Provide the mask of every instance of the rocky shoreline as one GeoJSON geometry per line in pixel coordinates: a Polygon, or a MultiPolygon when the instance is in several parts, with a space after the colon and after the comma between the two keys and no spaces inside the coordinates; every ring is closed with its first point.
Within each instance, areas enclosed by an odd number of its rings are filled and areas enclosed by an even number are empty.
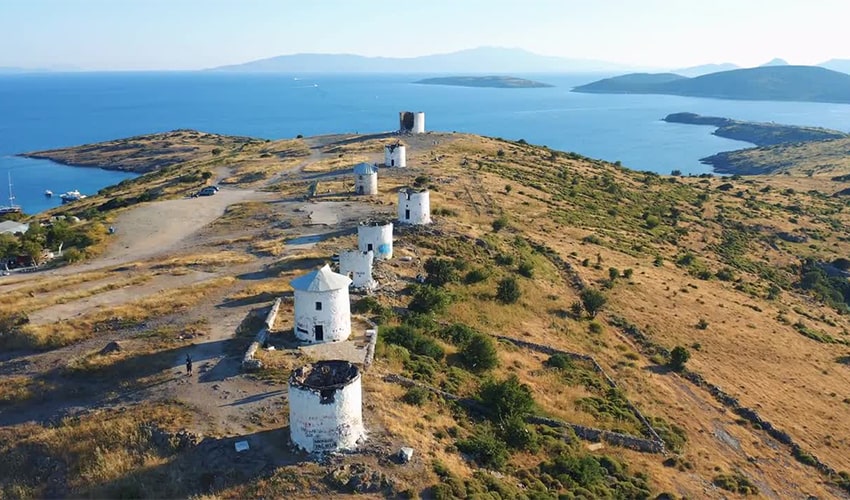
{"type": "Polygon", "coordinates": [[[707,125],[717,127],[713,134],[722,137],[751,143],[757,146],[768,146],[778,144],[826,140],[845,138],[849,135],[840,131],[817,127],[800,126],[761,122],[743,121],[720,117],[704,116],[693,113],[674,113],[666,116],[663,121],[671,123],[678,123],[698,125],[707,125]]]}
{"type": "Polygon", "coordinates": [[[850,134],[835,130],[817,127],[801,126],[761,122],[744,121],[721,117],[706,116],[685,112],[670,114],[663,118],[664,122],[711,126],[716,127],[713,135],[754,144],[758,148],[748,148],[739,150],[722,152],[700,159],[701,163],[711,165],[717,174],[756,175],[770,174],[778,169],[778,165],[755,161],[756,156],[745,153],[774,146],[836,140],[850,138],[850,134]]]}

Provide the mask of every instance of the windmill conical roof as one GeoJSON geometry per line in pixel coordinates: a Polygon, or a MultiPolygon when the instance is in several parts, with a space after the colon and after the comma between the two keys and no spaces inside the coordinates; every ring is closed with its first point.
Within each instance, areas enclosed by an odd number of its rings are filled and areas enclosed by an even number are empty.
{"type": "Polygon", "coordinates": [[[353,281],[346,276],[333,272],[327,264],[321,268],[296,278],[289,283],[295,290],[315,292],[336,290],[348,287],[353,281]]]}
{"type": "Polygon", "coordinates": [[[362,175],[373,174],[377,172],[377,169],[371,164],[363,162],[359,164],[354,167],[354,175],[362,175]]]}

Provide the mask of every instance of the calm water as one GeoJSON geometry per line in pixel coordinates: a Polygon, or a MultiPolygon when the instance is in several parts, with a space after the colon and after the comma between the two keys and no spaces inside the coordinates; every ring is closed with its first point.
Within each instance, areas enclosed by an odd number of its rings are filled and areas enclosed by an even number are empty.
{"type": "Polygon", "coordinates": [[[748,144],[711,136],[711,128],[660,122],[667,113],[686,111],[751,120],[822,126],[850,131],[850,105],[732,101],[666,96],[581,94],[568,92],[571,87],[597,79],[600,75],[522,75],[557,85],[541,89],[480,89],[410,84],[421,76],[399,75],[244,75],[201,73],[92,73],[0,76],[0,204],[7,202],[6,172],[11,172],[17,203],[32,214],[60,203],[43,197],[45,188],[57,193],[75,189],[87,194],[126,178],[129,174],[86,168],[67,167],[48,162],[14,158],[15,153],[87,143],[179,128],[192,128],[210,132],[276,138],[344,132],[375,132],[395,129],[399,110],[424,110],[428,130],[459,131],[516,139],[613,161],[621,161],[629,168],[667,173],[676,168],[690,174],[710,171],[697,160],[720,151],[741,148],[748,144]]]}

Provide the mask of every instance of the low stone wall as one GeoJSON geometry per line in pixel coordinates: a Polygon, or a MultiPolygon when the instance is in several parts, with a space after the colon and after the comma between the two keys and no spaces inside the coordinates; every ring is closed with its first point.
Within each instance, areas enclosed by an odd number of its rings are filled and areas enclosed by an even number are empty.
{"type": "MultiPolygon", "coordinates": [[[[551,347],[533,343],[522,340],[500,335],[493,335],[496,339],[514,344],[514,345],[550,355],[559,354],[573,359],[582,360],[588,362],[593,366],[594,370],[602,376],[610,387],[614,388],[618,388],[617,384],[614,380],[593,357],[589,355],[559,350],[551,347]]],[[[647,433],[656,443],[660,448],[662,453],[664,450],[664,443],[657,432],[636,406],[627,399],[627,403],[630,410],[643,425],[647,433]]],[[[623,434],[622,436],[632,437],[623,434]]]]}
{"type": "Polygon", "coordinates": [[[587,285],[579,274],[574,268],[572,264],[563,259],[555,250],[541,243],[529,240],[530,246],[536,251],[542,254],[560,270],[565,276],[570,285],[577,291],[581,291],[585,289],[587,285]]]}
{"type": "MultiPolygon", "coordinates": [[[[627,448],[642,452],[662,454],[666,453],[662,442],[623,434],[561,421],[540,416],[528,416],[525,421],[534,424],[539,424],[557,428],[571,428],[576,436],[582,439],[595,442],[604,441],[610,444],[627,448]]],[[[447,400],[456,402],[469,409],[485,415],[489,410],[476,401],[469,398],[463,398],[424,383],[395,374],[390,374],[383,377],[385,381],[398,384],[407,387],[419,387],[438,395],[447,400]]]]}
{"type": "Polygon", "coordinates": [[[364,359],[364,370],[370,367],[374,360],[375,350],[378,337],[378,325],[373,322],[367,318],[364,320],[369,323],[371,327],[370,330],[367,330],[367,333],[372,332],[369,336],[368,343],[366,347],[366,353],[364,359]]]}
{"type": "Polygon", "coordinates": [[[264,321],[263,326],[258,332],[254,341],[249,346],[243,358],[242,365],[243,369],[251,371],[262,368],[262,363],[254,357],[257,350],[266,342],[269,332],[272,328],[275,322],[281,302],[282,298],[277,298],[274,302],[264,321]]]}
{"type": "MultiPolygon", "coordinates": [[[[742,418],[753,424],[781,443],[789,446],[793,456],[798,457],[804,454],[811,458],[811,466],[831,478],[838,476],[838,471],[823,462],[818,458],[805,450],[787,433],[779,429],[759,415],[755,410],[741,405],[737,398],[725,392],[718,386],[709,382],[699,373],[687,369],[679,374],[695,385],[706,390],[720,403],[742,418]]],[[[636,326],[619,317],[614,316],[609,319],[609,323],[618,328],[637,343],[645,354],[665,353],[670,351],[654,343],[636,326]]]]}

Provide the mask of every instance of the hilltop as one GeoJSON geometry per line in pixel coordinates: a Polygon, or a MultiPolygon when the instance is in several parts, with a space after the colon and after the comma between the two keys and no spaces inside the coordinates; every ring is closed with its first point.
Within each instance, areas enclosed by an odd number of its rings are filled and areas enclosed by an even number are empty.
{"type": "Polygon", "coordinates": [[[661,94],[728,99],[792,101],[850,103],[850,75],[819,67],[807,66],[770,65],[766,66],[713,73],[693,78],[680,77],[674,74],[632,74],[601,80],[577,87],[572,91],[591,93],[630,93],[661,94]]]}
{"type": "Polygon", "coordinates": [[[505,76],[456,76],[452,77],[446,77],[428,78],[412,82],[417,84],[440,85],[472,87],[511,88],[543,88],[552,87],[552,85],[530,80],[515,77],[505,76]]]}
{"type": "MultiPolygon", "coordinates": [[[[0,278],[0,374],[0,448],[9,465],[0,470],[3,497],[308,497],[342,495],[443,498],[496,494],[503,498],[611,497],[618,498],[698,498],[755,494],[778,497],[850,497],[850,420],[850,334],[846,277],[850,221],[841,198],[829,196],[850,187],[850,182],[800,174],[738,178],[663,176],[525,143],[465,134],[341,135],[277,140],[233,138],[180,130],[174,141],[200,140],[194,155],[46,214],[77,216],[90,235],[65,246],[87,250],[84,260],[0,278]],[[375,266],[380,291],[351,299],[358,331],[381,324],[374,362],[362,375],[367,442],[359,451],[318,461],[289,449],[286,381],[292,368],[309,362],[317,352],[292,348],[291,281],[354,245],[358,220],[394,218],[398,187],[428,188],[434,224],[421,228],[396,227],[393,259],[375,266]],[[380,168],[378,196],[353,196],[351,168],[360,162],[381,163],[383,146],[401,140],[408,148],[408,169],[380,168]],[[240,371],[240,361],[276,297],[284,298],[269,341],[276,349],[257,351],[264,367],[252,374],[240,371]],[[194,198],[190,195],[211,182],[222,188],[215,196],[194,198]],[[400,446],[414,447],[413,459],[404,465],[393,457],[400,446]],[[185,377],[182,367],[186,353],[195,358],[197,375],[185,377]],[[248,442],[251,450],[237,454],[234,443],[248,442]],[[217,153],[208,148],[210,139],[223,145],[217,153]]],[[[155,165],[174,153],[158,146],[126,151],[155,165]]],[[[126,161],[110,152],[116,141],[84,147],[94,159],[101,153],[116,165],[126,161]]],[[[43,241],[58,244],[59,220],[53,220],[43,241]]],[[[160,134],[132,139],[134,144],[159,144],[160,134]]]]}

